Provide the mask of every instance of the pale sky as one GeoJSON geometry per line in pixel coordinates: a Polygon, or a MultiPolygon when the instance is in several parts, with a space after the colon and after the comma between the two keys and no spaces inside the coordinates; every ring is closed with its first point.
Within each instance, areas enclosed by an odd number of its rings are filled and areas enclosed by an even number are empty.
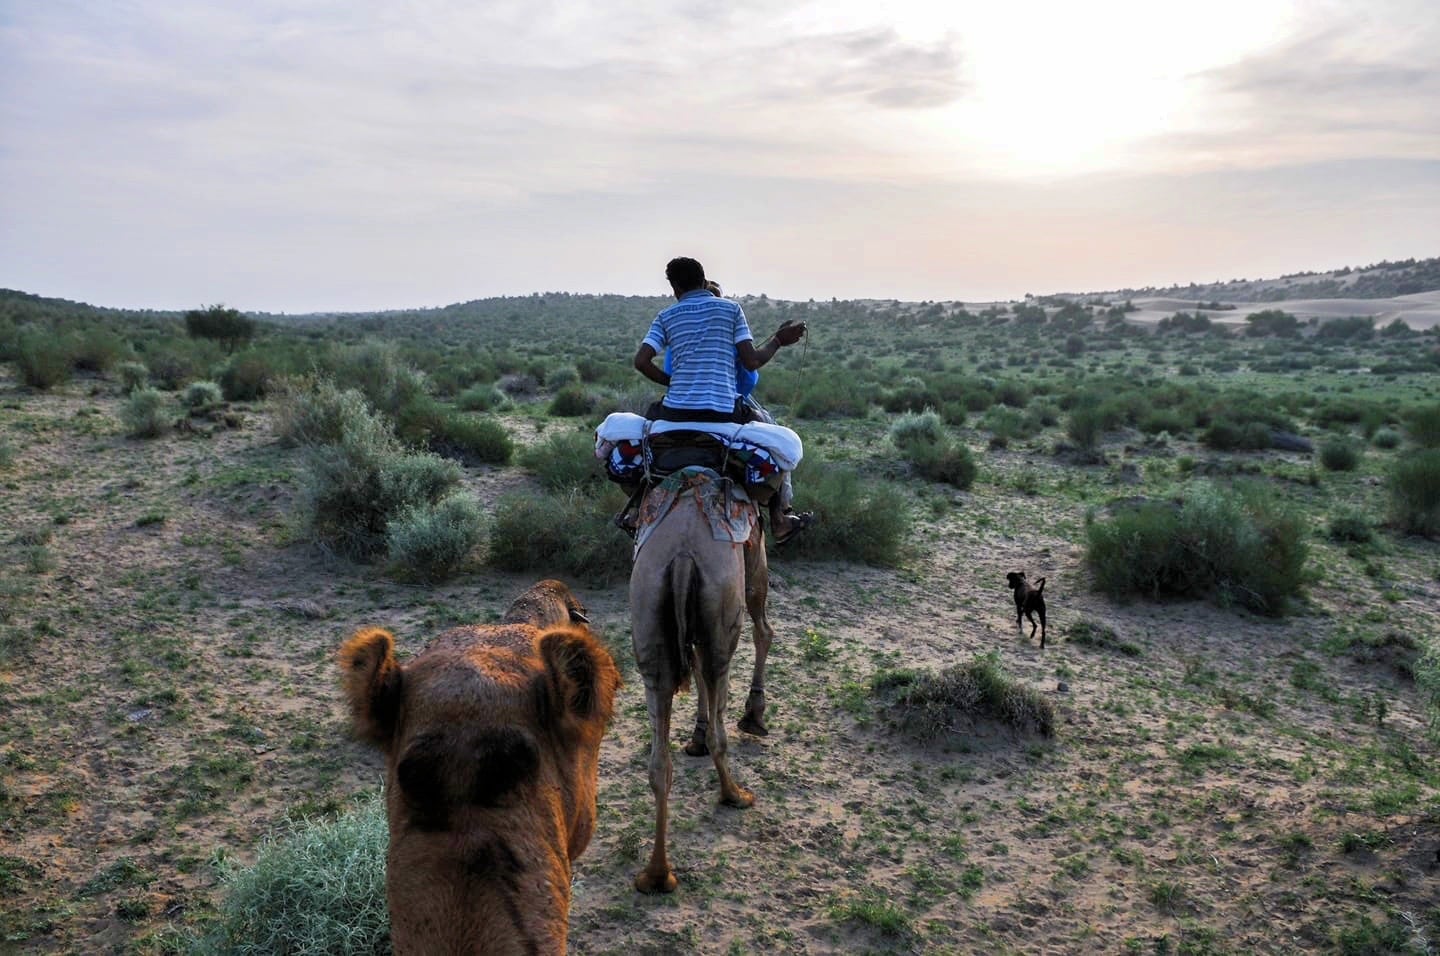
{"type": "Polygon", "coordinates": [[[118,307],[189,308],[218,301],[249,311],[364,310],[439,305],[492,295],[553,291],[665,294],[664,261],[692,254],[733,293],[793,298],[867,297],[972,300],[1257,276],[1440,253],[1440,4],[1432,0],[1265,0],[1032,2],[554,2],[530,0],[0,0],[0,287],[118,307]]]}

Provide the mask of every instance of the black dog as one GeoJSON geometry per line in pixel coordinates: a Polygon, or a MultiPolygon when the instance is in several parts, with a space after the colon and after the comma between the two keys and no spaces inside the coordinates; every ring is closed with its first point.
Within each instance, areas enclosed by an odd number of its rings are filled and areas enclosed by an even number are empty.
{"type": "Polygon", "coordinates": [[[1036,630],[1035,613],[1039,614],[1040,648],[1045,649],[1045,633],[1046,611],[1043,590],[1046,580],[1043,576],[1033,587],[1027,580],[1025,572],[1009,572],[1007,576],[1008,585],[1013,590],[1017,616],[1017,627],[1023,630],[1022,616],[1028,618],[1032,626],[1029,637],[1033,639],[1036,630]]]}

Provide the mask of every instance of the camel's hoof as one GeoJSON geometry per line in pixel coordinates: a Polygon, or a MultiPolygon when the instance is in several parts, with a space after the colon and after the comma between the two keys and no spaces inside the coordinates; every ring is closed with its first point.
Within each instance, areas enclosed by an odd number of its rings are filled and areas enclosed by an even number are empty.
{"type": "Polygon", "coordinates": [[[754,794],[747,790],[737,787],[733,794],[722,794],[721,802],[726,805],[742,809],[752,807],[755,801],[754,794]]]}
{"type": "Polygon", "coordinates": [[[709,752],[707,744],[701,739],[693,739],[683,747],[683,752],[687,755],[693,757],[700,757],[707,756],[709,752]]]}
{"type": "Polygon", "coordinates": [[[636,890],[646,894],[669,893],[674,892],[678,885],[678,881],[673,872],[667,869],[658,877],[654,876],[648,868],[636,876],[634,884],[636,890]]]}
{"type": "Polygon", "coordinates": [[[769,732],[768,729],[761,720],[753,718],[747,715],[740,720],[737,725],[739,730],[752,735],[761,737],[768,736],[769,732]]]}

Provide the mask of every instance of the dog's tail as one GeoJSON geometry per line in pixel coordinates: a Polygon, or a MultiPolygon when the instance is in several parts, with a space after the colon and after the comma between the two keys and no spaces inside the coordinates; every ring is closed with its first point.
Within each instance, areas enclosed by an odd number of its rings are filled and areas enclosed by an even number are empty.
{"type": "Polygon", "coordinates": [[[1045,584],[1046,578],[1042,577],[1038,579],[1038,580],[1035,588],[1037,592],[1042,592],[1045,584]]]}

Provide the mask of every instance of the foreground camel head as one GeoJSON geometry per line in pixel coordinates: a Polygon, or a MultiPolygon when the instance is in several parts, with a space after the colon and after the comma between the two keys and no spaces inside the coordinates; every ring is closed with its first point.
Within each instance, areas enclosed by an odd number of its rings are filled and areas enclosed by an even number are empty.
{"type": "Polygon", "coordinates": [[[396,953],[560,953],[565,952],[572,862],[589,844],[595,824],[599,748],[621,679],[610,655],[584,624],[568,623],[579,604],[559,582],[543,582],[519,597],[502,625],[459,627],[439,635],[414,660],[403,666],[396,659],[392,634],[379,628],[360,630],[338,652],[342,680],[357,735],[385,752],[389,842],[386,891],[396,953]]]}

